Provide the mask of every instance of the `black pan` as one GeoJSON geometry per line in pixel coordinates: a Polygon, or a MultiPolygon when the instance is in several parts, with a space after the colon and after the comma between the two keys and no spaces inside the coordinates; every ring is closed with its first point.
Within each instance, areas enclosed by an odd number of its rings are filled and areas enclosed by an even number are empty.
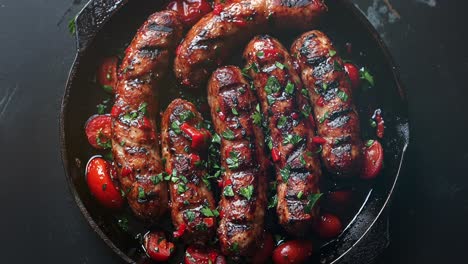
{"type": "MultiPolygon", "coordinates": [[[[100,57],[117,53],[129,43],[138,28],[151,13],[161,9],[162,1],[133,0],[127,3],[123,0],[91,0],[76,17],[77,54],[69,75],[61,108],[61,139],[62,157],[70,189],[80,210],[93,229],[115,253],[128,263],[143,263],[147,261],[136,237],[147,228],[131,217],[128,211],[115,213],[108,211],[97,204],[87,189],[84,172],[86,161],[97,152],[88,145],[84,132],[84,125],[89,116],[95,114],[96,105],[109,96],[95,84],[95,72],[100,57]],[[121,228],[124,219],[129,221],[129,228],[126,232],[121,228]]],[[[345,230],[339,238],[321,246],[320,252],[316,258],[317,263],[369,263],[388,246],[387,222],[390,199],[396,184],[409,139],[409,128],[406,97],[394,63],[386,47],[376,31],[361,12],[350,1],[344,0],[327,1],[330,10],[319,27],[332,38],[339,48],[344,47],[344,43],[351,42],[355,51],[362,51],[361,55],[351,58],[360,65],[366,65],[371,69],[377,85],[366,92],[359,100],[361,119],[368,114],[368,109],[383,108],[386,130],[382,144],[385,150],[384,170],[377,180],[365,184],[360,207],[351,218],[345,230]]],[[[175,95],[162,91],[160,96],[163,104],[175,95]]],[[[279,37],[289,44],[291,38],[277,33],[279,37]]],[[[362,126],[368,125],[365,119],[362,126]]]]}

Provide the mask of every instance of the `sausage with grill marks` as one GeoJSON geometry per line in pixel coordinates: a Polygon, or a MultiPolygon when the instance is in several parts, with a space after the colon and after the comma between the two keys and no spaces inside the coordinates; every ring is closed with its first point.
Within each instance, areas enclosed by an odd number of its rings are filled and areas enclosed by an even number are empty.
{"type": "Polygon", "coordinates": [[[266,30],[286,29],[291,30],[310,29],[315,25],[319,18],[327,9],[322,0],[306,0],[302,1],[290,0],[237,0],[222,6],[215,6],[214,11],[206,15],[188,32],[186,37],[179,47],[174,65],[175,76],[184,87],[199,88],[204,86],[212,71],[232,54],[232,50],[246,43],[254,35],[266,30]]]}
{"type": "Polygon", "coordinates": [[[318,130],[318,135],[324,139],[323,150],[321,154],[323,162],[328,171],[342,177],[353,176],[360,172],[362,160],[362,142],[360,136],[360,128],[358,115],[353,99],[350,81],[343,67],[343,61],[338,55],[329,38],[322,32],[315,30],[303,34],[292,45],[291,52],[300,70],[303,83],[310,93],[310,101],[313,107],[318,130]]]}
{"type": "Polygon", "coordinates": [[[310,108],[299,77],[292,65],[292,60],[288,52],[279,41],[267,35],[262,35],[254,38],[247,46],[244,53],[249,73],[253,80],[254,86],[261,105],[262,114],[266,119],[267,128],[271,137],[272,153],[276,171],[277,189],[277,211],[279,222],[290,234],[297,235],[304,234],[311,227],[313,222],[318,217],[318,207],[314,206],[316,199],[320,195],[318,186],[321,175],[320,161],[316,152],[318,148],[312,141],[315,133],[311,123],[311,117],[310,108]]]}
{"type": "Polygon", "coordinates": [[[259,243],[262,239],[267,198],[266,199],[267,177],[266,173],[268,164],[264,150],[264,136],[260,127],[253,125],[252,114],[257,104],[256,98],[250,89],[249,84],[242,75],[241,70],[233,65],[217,69],[210,79],[208,86],[208,97],[214,128],[221,137],[221,165],[225,170],[222,177],[223,186],[220,204],[220,224],[218,230],[218,236],[223,253],[232,257],[252,256],[257,248],[259,243]]]}
{"type": "Polygon", "coordinates": [[[168,207],[167,185],[164,181],[158,182],[152,180],[163,171],[161,160],[158,139],[156,132],[156,118],[158,111],[157,103],[155,99],[160,81],[169,68],[170,60],[177,45],[182,38],[183,28],[175,12],[171,11],[163,11],[152,14],[140,28],[126,51],[121,67],[116,88],[116,100],[111,112],[112,120],[112,150],[121,187],[126,194],[130,207],[138,218],[149,221],[153,221],[165,213],[168,207]]]}
{"type": "Polygon", "coordinates": [[[192,103],[181,99],[175,99],[168,106],[163,115],[161,126],[162,130],[162,151],[165,162],[166,171],[171,175],[171,180],[169,184],[171,203],[171,208],[172,222],[177,230],[184,230],[182,235],[186,243],[193,244],[206,244],[215,232],[217,211],[207,174],[206,162],[207,158],[206,146],[210,137],[209,132],[203,128],[203,118],[192,103]],[[204,136],[205,146],[194,146],[192,136],[187,133],[186,129],[190,129],[200,135],[204,136]]]}

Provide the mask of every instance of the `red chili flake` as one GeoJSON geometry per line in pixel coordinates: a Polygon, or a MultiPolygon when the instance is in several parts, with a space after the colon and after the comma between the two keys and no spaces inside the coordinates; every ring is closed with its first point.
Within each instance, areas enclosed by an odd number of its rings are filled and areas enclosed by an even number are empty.
{"type": "Polygon", "coordinates": [[[264,54],[265,59],[266,58],[275,57],[278,53],[279,52],[275,49],[265,49],[263,50],[264,54]]]}
{"type": "Polygon", "coordinates": [[[324,105],[324,98],[323,97],[319,97],[316,102],[317,105],[321,107],[325,106],[324,105]]]}
{"type": "Polygon", "coordinates": [[[212,11],[214,15],[220,15],[220,14],[223,10],[223,5],[219,4],[216,4],[213,9],[213,11],[212,11]]]}
{"type": "Polygon", "coordinates": [[[272,158],[273,162],[276,162],[280,160],[280,153],[278,149],[277,148],[273,148],[271,151],[272,158]]]}
{"type": "Polygon", "coordinates": [[[223,112],[219,112],[218,114],[221,120],[224,121],[226,120],[226,117],[223,112]]]}
{"type": "Polygon", "coordinates": [[[126,166],[127,167],[123,167],[121,171],[121,175],[122,177],[126,177],[130,175],[132,173],[132,169],[131,168],[126,166]]]}
{"type": "Polygon", "coordinates": [[[184,233],[186,229],[186,227],[185,223],[181,223],[183,224],[180,224],[178,230],[174,232],[173,231],[173,235],[176,239],[177,238],[181,237],[184,233]]]}
{"type": "Polygon", "coordinates": [[[212,251],[212,252],[209,253],[209,259],[211,262],[212,263],[216,263],[216,260],[218,256],[217,252],[212,251]]]}
{"type": "Polygon", "coordinates": [[[326,140],[322,137],[321,137],[316,136],[312,138],[312,142],[316,144],[320,144],[321,145],[326,143],[326,140]]]}
{"type": "Polygon", "coordinates": [[[224,186],[227,186],[232,184],[232,180],[231,179],[227,179],[224,184],[224,186]]]}
{"type": "Polygon", "coordinates": [[[295,120],[297,120],[299,118],[299,114],[297,112],[293,112],[291,115],[291,117],[295,120]]]}
{"type": "Polygon", "coordinates": [[[111,116],[115,118],[117,118],[120,114],[122,110],[121,110],[119,106],[115,105],[114,105],[111,110],[111,116]]]}
{"type": "Polygon", "coordinates": [[[199,155],[192,153],[188,155],[190,156],[189,157],[191,161],[192,166],[196,166],[200,161],[201,160],[199,155]]]}
{"type": "Polygon", "coordinates": [[[192,126],[187,123],[183,123],[180,127],[181,130],[191,138],[191,147],[195,149],[200,149],[205,148],[211,136],[211,134],[206,129],[202,129],[200,130],[195,127],[192,126]]]}
{"type": "Polygon", "coordinates": [[[172,175],[172,169],[168,167],[165,169],[165,172],[170,175],[171,173],[172,175]]]}
{"type": "Polygon", "coordinates": [[[243,27],[247,25],[247,22],[246,21],[242,19],[238,20],[237,19],[233,21],[234,24],[240,27],[243,27]]]}
{"type": "Polygon", "coordinates": [[[214,225],[214,218],[210,217],[211,218],[204,218],[203,221],[207,226],[208,227],[210,227],[214,225]]]}

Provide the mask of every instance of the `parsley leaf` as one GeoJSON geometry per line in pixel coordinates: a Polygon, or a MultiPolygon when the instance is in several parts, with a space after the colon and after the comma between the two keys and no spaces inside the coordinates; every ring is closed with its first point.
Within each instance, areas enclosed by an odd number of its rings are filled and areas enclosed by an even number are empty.
{"type": "Polygon", "coordinates": [[[226,197],[232,197],[234,196],[234,192],[232,187],[233,186],[229,185],[225,187],[223,191],[223,195],[226,197]]]}
{"type": "Polygon", "coordinates": [[[276,60],[275,65],[276,67],[282,70],[286,67],[285,65],[277,61],[276,60]]]}
{"type": "Polygon", "coordinates": [[[189,210],[184,213],[184,214],[188,222],[193,222],[195,219],[195,212],[189,210]]]}
{"type": "Polygon", "coordinates": [[[294,84],[288,81],[288,82],[285,88],[286,93],[290,94],[291,96],[294,92],[294,84]]]}
{"type": "Polygon", "coordinates": [[[374,86],[374,79],[373,77],[367,69],[363,67],[359,71],[360,75],[360,79],[366,80],[371,86],[374,86]]]}
{"type": "Polygon", "coordinates": [[[283,182],[286,183],[287,183],[290,176],[290,171],[291,167],[288,165],[287,165],[282,169],[280,169],[280,173],[282,177],[283,182]]]}
{"type": "Polygon", "coordinates": [[[258,126],[261,126],[262,118],[262,116],[260,112],[260,108],[259,104],[257,104],[256,109],[256,110],[252,115],[253,123],[258,126]]]}
{"type": "Polygon", "coordinates": [[[329,56],[331,57],[335,56],[337,52],[334,50],[329,50],[329,56]]]}
{"type": "Polygon", "coordinates": [[[278,81],[275,76],[270,76],[268,79],[266,84],[264,88],[266,92],[268,95],[280,91],[281,87],[280,83],[278,81]]]}
{"type": "Polygon", "coordinates": [[[236,108],[232,107],[234,108],[231,109],[233,114],[237,116],[239,115],[238,110],[237,112],[236,108]]]}
{"type": "Polygon", "coordinates": [[[171,123],[171,128],[174,132],[174,133],[178,134],[182,133],[181,132],[180,126],[178,121],[175,121],[171,123]]]}
{"type": "Polygon", "coordinates": [[[250,186],[240,188],[239,193],[247,199],[250,200],[253,194],[254,187],[252,186],[254,185],[248,185],[250,186]]]}
{"type": "Polygon", "coordinates": [[[277,124],[277,128],[280,129],[284,128],[287,121],[287,118],[285,116],[281,116],[278,121],[277,124]]]}
{"type": "Polygon", "coordinates": [[[180,122],[184,122],[191,119],[195,117],[195,115],[192,111],[186,110],[188,111],[185,111],[181,113],[180,112],[179,119],[180,117],[180,122]]]}
{"type": "Polygon", "coordinates": [[[277,206],[278,200],[277,194],[276,194],[272,197],[271,198],[268,204],[268,209],[269,209],[273,208],[277,206]]]}
{"type": "Polygon", "coordinates": [[[260,51],[256,53],[256,56],[259,57],[263,57],[264,56],[264,52],[262,51],[260,51]]]}
{"type": "Polygon", "coordinates": [[[320,198],[322,195],[322,193],[318,193],[314,194],[311,194],[307,197],[308,201],[307,205],[304,208],[304,212],[306,213],[310,213],[312,209],[316,203],[320,198]]]}
{"type": "Polygon", "coordinates": [[[161,173],[150,177],[150,179],[154,185],[156,185],[161,182],[162,182],[164,177],[163,174],[165,173],[161,173]]]}
{"type": "Polygon", "coordinates": [[[239,167],[239,161],[240,153],[233,151],[230,152],[230,157],[226,159],[227,164],[229,169],[238,169],[239,167]]]}
{"type": "Polygon", "coordinates": [[[211,209],[207,207],[204,207],[200,210],[203,215],[207,217],[215,217],[219,216],[219,212],[216,209],[212,210],[211,209]]]}
{"type": "Polygon", "coordinates": [[[218,134],[214,134],[212,138],[212,143],[215,143],[220,144],[221,142],[221,138],[218,134]]]}
{"type": "Polygon", "coordinates": [[[335,71],[344,71],[344,69],[342,65],[336,60],[335,59],[334,64],[333,66],[335,71]]]}
{"type": "Polygon", "coordinates": [[[344,91],[340,90],[337,94],[338,97],[344,102],[346,102],[348,100],[348,96],[344,91]]]}
{"type": "Polygon", "coordinates": [[[365,144],[366,147],[370,147],[374,144],[375,140],[367,140],[365,144]]]}
{"type": "Polygon", "coordinates": [[[223,137],[224,138],[228,140],[233,140],[235,137],[234,132],[228,128],[227,130],[223,131],[222,135],[223,137]]]}
{"type": "Polygon", "coordinates": [[[298,135],[294,134],[294,135],[289,134],[284,138],[283,143],[284,144],[290,144],[295,145],[301,142],[302,140],[302,138],[298,135]]]}

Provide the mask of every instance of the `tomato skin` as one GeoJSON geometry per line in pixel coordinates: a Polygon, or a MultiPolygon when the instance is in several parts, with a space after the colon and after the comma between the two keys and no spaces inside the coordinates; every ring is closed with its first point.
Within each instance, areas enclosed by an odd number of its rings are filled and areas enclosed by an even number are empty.
{"type": "Polygon", "coordinates": [[[337,237],[342,231],[342,227],[341,220],[336,216],[332,214],[328,213],[323,213],[317,221],[314,227],[315,230],[321,238],[325,239],[329,239],[337,237]]]}
{"type": "Polygon", "coordinates": [[[210,264],[208,263],[215,264],[226,264],[226,260],[224,256],[218,253],[216,250],[212,249],[204,249],[193,246],[189,246],[186,250],[184,261],[185,264],[210,264]]]}
{"type": "Polygon", "coordinates": [[[384,153],[382,145],[378,141],[374,141],[370,147],[364,147],[363,170],[361,174],[361,178],[368,180],[373,179],[379,175],[383,167],[384,153]]]}
{"type": "Polygon", "coordinates": [[[304,240],[292,240],[284,243],[278,246],[273,252],[273,262],[276,264],[289,264],[293,263],[297,264],[301,263],[305,263],[312,254],[313,250],[312,242],[304,240]]]}
{"type": "Polygon", "coordinates": [[[351,63],[345,63],[344,66],[344,68],[350,79],[352,85],[352,89],[356,91],[359,87],[361,82],[360,77],[359,70],[356,65],[355,65],[351,63]]]}
{"type": "Polygon", "coordinates": [[[110,92],[114,91],[115,86],[117,82],[117,70],[118,58],[114,56],[110,57],[107,57],[102,60],[98,68],[97,75],[97,79],[100,85],[103,86],[106,91],[110,92]]]}
{"type": "Polygon", "coordinates": [[[85,132],[89,143],[95,148],[100,149],[104,149],[110,147],[110,143],[112,131],[112,119],[110,115],[92,115],[87,121],[85,125],[85,132]],[[99,136],[99,141],[98,139],[99,136]]]}
{"type": "Polygon", "coordinates": [[[192,26],[202,18],[206,14],[212,11],[212,8],[210,4],[207,0],[174,0],[170,1],[166,7],[166,9],[173,10],[178,12],[179,16],[183,22],[186,26],[192,26]]]}
{"type": "Polygon", "coordinates": [[[111,164],[105,160],[99,157],[93,157],[88,163],[86,169],[86,179],[88,187],[92,195],[97,199],[99,203],[108,208],[113,209],[118,209],[122,207],[123,203],[123,199],[121,195],[118,187],[114,183],[111,177],[111,164]]]}
{"type": "Polygon", "coordinates": [[[167,261],[171,256],[174,251],[175,247],[173,243],[168,241],[167,240],[163,232],[148,232],[144,237],[144,248],[147,254],[151,259],[155,261],[162,262],[167,261]]]}
{"type": "Polygon", "coordinates": [[[270,233],[266,233],[264,237],[264,240],[262,244],[256,253],[252,260],[252,263],[257,264],[259,264],[266,263],[268,259],[269,259],[273,252],[274,246],[274,242],[273,237],[270,233]]]}

